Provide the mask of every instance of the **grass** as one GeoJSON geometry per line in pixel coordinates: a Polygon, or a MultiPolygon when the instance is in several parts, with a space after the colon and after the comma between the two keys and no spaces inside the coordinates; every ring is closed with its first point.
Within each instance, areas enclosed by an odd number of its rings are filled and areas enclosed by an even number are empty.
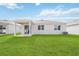
{"type": "Polygon", "coordinates": [[[18,37],[11,35],[0,35],[0,56],[79,56],[79,36],[77,35],[34,35],[31,37],[18,37]]]}

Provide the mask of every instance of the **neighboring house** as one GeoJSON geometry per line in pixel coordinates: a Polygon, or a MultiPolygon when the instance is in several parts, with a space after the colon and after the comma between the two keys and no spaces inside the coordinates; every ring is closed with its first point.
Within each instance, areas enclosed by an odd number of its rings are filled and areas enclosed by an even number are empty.
{"type": "MultiPolygon", "coordinates": [[[[63,23],[63,22],[49,21],[49,20],[36,20],[36,21],[35,20],[32,21],[32,20],[3,21],[3,26],[5,21],[6,26],[5,27],[7,27],[5,28],[6,29],[5,32],[6,34],[13,34],[16,35],[17,32],[21,33],[22,35],[33,35],[33,34],[61,34],[66,31],[66,23],[63,23]]],[[[0,22],[1,22],[1,21],[0,22]]],[[[2,30],[2,29],[1,29],[2,30]]],[[[2,32],[2,31],[1,32],[2,32]]]]}
{"type": "Polygon", "coordinates": [[[70,34],[79,34],[79,20],[75,20],[71,22],[68,22],[67,27],[67,32],[70,34]]]}
{"type": "MultiPolygon", "coordinates": [[[[12,21],[4,20],[0,20],[0,34],[14,34],[14,22],[12,21]]],[[[18,24],[17,26],[16,24],[17,30],[15,31],[20,32],[18,31],[19,29],[18,24]]]]}
{"type": "Polygon", "coordinates": [[[0,34],[5,34],[7,30],[6,31],[7,26],[5,25],[9,24],[4,22],[5,21],[0,21],[0,34]]]}

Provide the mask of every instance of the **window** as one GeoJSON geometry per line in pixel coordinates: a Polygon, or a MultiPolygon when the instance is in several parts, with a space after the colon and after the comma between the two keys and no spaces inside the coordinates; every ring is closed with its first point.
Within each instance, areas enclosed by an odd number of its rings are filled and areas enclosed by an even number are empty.
{"type": "Polygon", "coordinates": [[[54,30],[57,30],[57,28],[54,28],[54,30]]]}
{"type": "Polygon", "coordinates": [[[62,29],[61,28],[60,24],[58,27],[58,30],[62,29]]]}
{"type": "Polygon", "coordinates": [[[6,26],[3,26],[2,29],[6,29],[6,26]]]}
{"type": "Polygon", "coordinates": [[[44,25],[38,25],[38,30],[44,30],[44,25]]]}
{"type": "Polygon", "coordinates": [[[24,29],[28,29],[30,27],[27,25],[25,25],[24,29]]]}
{"type": "Polygon", "coordinates": [[[42,30],[44,30],[44,25],[40,25],[42,26],[42,30]]]}
{"type": "Polygon", "coordinates": [[[6,27],[1,25],[0,24],[0,29],[6,29],[6,27]]]}
{"type": "Polygon", "coordinates": [[[0,25],[0,29],[2,29],[2,25],[0,25]]]}
{"type": "Polygon", "coordinates": [[[55,30],[61,30],[61,26],[59,25],[55,25],[54,31],[55,30]]]}
{"type": "Polygon", "coordinates": [[[40,25],[38,25],[38,30],[40,30],[40,25]]]}
{"type": "Polygon", "coordinates": [[[57,30],[57,25],[54,25],[54,30],[57,30]]]}
{"type": "Polygon", "coordinates": [[[6,32],[6,26],[2,25],[0,25],[0,34],[5,34],[6,32]]]}

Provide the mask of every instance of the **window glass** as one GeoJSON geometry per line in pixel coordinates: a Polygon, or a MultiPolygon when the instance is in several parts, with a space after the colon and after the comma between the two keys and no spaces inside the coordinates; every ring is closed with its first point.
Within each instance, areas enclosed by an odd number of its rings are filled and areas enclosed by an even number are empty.
{"type": "Polygon", "coordinates": [[[38,25],[38,30],[44,30],[44,25],[38,25]]]}
{"type": "Polygon", "coordinates": [[[60,24],[58,27],[58,30],[62,29],[61,28],[60,24]]]}
{"type": "Polygon", "coordinates": [[[61,30],[61,26],[59,25],[55,25],[54,28],[54,30],[61,30]]]}

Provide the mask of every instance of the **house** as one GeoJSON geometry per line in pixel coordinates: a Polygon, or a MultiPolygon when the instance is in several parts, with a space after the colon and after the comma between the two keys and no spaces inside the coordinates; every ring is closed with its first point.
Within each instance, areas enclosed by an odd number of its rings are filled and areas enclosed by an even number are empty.
{"type": "Polygon", "coordinates": [[[0,21],[0,34],[5,34],[7,30],[6,29],[7,27],[5,26],[9,23],[2,21],[0,21]]]}
{"type": "Polygon", "coordinates": [[[68,22],[67,25],[67,32],[70,34],[79,34],[79,20],[73,20],[75,21],[68,22]]]}
{"type": "MultiPolygon", "coordinates": [[[[5,29],[5,33],[8,34],[12,34],[16,35],[17,32],[21,33],[21,35],[25,36],[23,35],[27,36],[30,36],[34,34],[63,34],[61,33],[66,31],[66,23],[62,22],[50,21],[52,20],[48,21],[50,20],[28,20],[26,19],[22,20],[24,19],[20,19],[15,21],[5,21],[4,20],[2,24],[4,25],[4,23],[5,22],[6,26],[5,25],[6,28],[5,29]]],[[[4,29],[0,29],[3,30],[4,30],[4,29]]],[[[1,21],[0,20],[0,22],[1,22],[1,21]]],[[[2,31],[1,30],[1,32],[2,32],[2,31]]]]}
{"type": "MultiPolygon", "coordinates": [[[[14,32],[14,21],[2,20],[0,20],[0,34],[13,34],[14,32]]],[[[18,25],[16,25],[17,29],[16,31],[18,32],[19,28],[18,25]]]]}
{"type": "Polygon", "coordinates": [[[18,24],[20,28],[20,33],[23,35],[30,35],[30,36],[34,34],[62,34],[62,32],[66,31],[66,23],[53,21],[43,20],[32,20],[34,21],[30,20],[19,20],[15,21],[15,30],[14,34],[16,35],[16,24],[18,24]]]}

